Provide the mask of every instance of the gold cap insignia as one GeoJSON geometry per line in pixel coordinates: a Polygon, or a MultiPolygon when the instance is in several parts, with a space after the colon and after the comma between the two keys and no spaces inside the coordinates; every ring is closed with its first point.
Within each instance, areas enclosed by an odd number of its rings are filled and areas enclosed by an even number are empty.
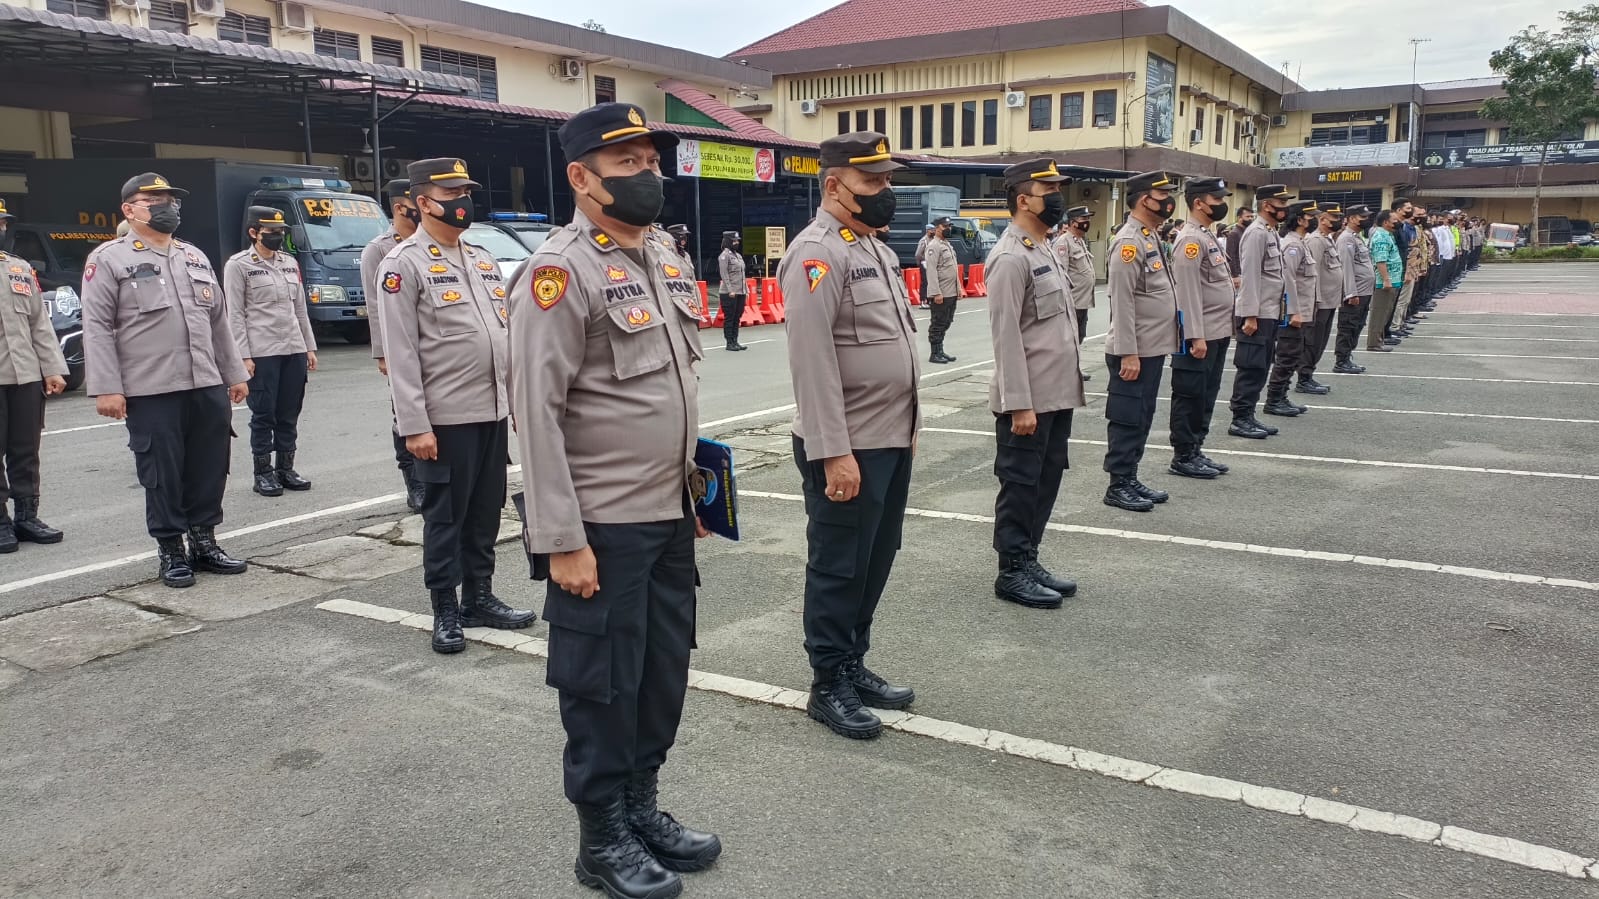
{"type": "Polygon", "coordinates": [[[629,108],[627,119],[635,126],[642,126],[644,121],[638,110],[635,108],[629,108]]]}
{"type": "Polygon", "coordinates": [[[889,148],[886,140],[879,140],[874,149],[877,154],[885,154],[889,153],[889,148]]]}
{"type": "Polygon", "coordinates": [[[463,161],[457,158],[454,163],[453,168],[454,172],[458,174],[465,175],[467,174],[467,169],[463,161]]]}

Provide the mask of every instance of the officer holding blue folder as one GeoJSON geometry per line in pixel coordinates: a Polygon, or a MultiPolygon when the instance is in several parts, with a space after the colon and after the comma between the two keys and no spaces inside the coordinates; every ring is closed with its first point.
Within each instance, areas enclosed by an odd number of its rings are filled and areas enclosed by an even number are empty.
{"type": "Polygon", "coordinates": [[[1229,208],[1225,199],[1233,194],[1221,178],[1188,179],[1183,189],[1189,216],[1177,233],[1170,265],[1179,309],[1183,315],[1188,352],[1171,356],[1172,401],[1169,421],[1174,455],[1168,470],[1174,475],[1211,480],[1230,470],[1201,452],[1211,424],[1233,328],[1234,295],[1227,257],[1211,226],[1224,219],[1229,208]]]}

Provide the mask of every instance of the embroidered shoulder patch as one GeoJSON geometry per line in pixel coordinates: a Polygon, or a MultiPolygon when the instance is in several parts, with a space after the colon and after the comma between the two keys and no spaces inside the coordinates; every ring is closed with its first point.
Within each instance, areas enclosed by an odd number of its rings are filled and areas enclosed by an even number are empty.
{"type": "Polygon", "coordinates": [[[830,268],[823,260],[809,259],[803,261],[803,268],[807,277],[809,290],[813,293],[821,281],[830,272],[830,268]]]}
{"type": "Polygon", "coordinates": [[[1187,259],[1197,259],[1200,254],[1200,249],[1197,243],[1188,243],[1184,249],[1184,254],[1187,259]]]}
{"type": "Polygon", "coordinates": [[[569,271],[555,266],[542,266],[533,271],[532,291],[534,299],[541,309],[549,310],[564,296],[570,278],[569,271]]]}
{"type": "Polygon", "coordinates": [[[1132,244],[1124,244],[1121,248],[1119,255],[1121,260],[1125,263],[1133,263],[1137,256],[1137,250],[1132,244]]]}
{"type": "Polygon", "coordinates": [[[383,290],[387,293],[396,294],[400,291],[402,283],[402,276],[397,272],[389,272],[384,275],[382,283],[383,290]]]}

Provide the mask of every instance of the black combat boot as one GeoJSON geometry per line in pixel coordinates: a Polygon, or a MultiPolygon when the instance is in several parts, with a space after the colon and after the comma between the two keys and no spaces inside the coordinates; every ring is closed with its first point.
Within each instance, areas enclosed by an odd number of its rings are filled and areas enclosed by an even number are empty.
{"type": "Polygon", "coordinates": [[[994,590],[997,597],[1029,608],[1044,609],[1054,609],[1062,606],[1063,594],[1039,583],[1028,571],[1026,555],[1000,556],[1000,572],[996,580],[994,590]]]}
{"type": "Polygon", "coordinates": [[[1268,397],[1262,411],[1267,414],[1288,417],[1295,417],[1303,413],[1304,408],[1290,402],[1285,394],[1268,397]]]}
{"type": "Polygon", "coordinates": [[[192,586],[195,582],[194,571],[182,537],[158,539],[158,570],[159,576],[165,586],[173,588],[184,588],[192,586]]]}
{"type": "Polygon", "coordinates": [[[1077,583],[1069,579],[1058,577],[1042,566],[1039,560],[1039,552],[1035,549],[1026,554],[1025,569],[1030,577],[1041,586],[1059,593],[1062,597],[1067,598],[1074,596],[1077,590],[1077,583]]]}
{"type": "Polygon", "coordinates": [[[1258,429],[1265,432],[1266,436],[1275,436],[1280,432],[1277,427],[1269,425],[1263,423],[1251,413],[1248,419],[1253,426],[1258,429]]]}
{"type": "Polygon", "coordinates": [[[1154,508],[1154,503],[1147,499],[1132,486],[1129,478],[1113,476],[1103,500],[1105,504],[1131,511],[1148,512],[1154,508]]]}
{"type": "Polygon", "coordinates": [[[717,835],[689,829],[658,808],[658,768],[632,774],[625,790],[625,803],[628,826],[660,864],[667,870],[686,873],[701,871],[713,864],[722,852],[722,845],[717,835]]]}
{"type": "Polygon", "coordinates": [[[413,512],[421,512],[424,496],[424,486],[415,476],[413,465],[405,465],[400,468],[405,486],[407,508],[413,512]]]}
{"type": "Polygon", "coordinates": [[[270,497],[277,497],[283,494],[283,488],[274,469],[271,454],[264,455],[253,455],[253,491],[263,496],[270,497]]]}
{"type": "Polygon", "coordinates": [[[862,704],[874,708],[890,710],[901,710],[914,702],[915,694],[913,689],[893,685],[864,665],[863,660],[858,658],[852,658],[845,663],[844,670],[853,685],[862,704]]]}
{"type": "Polygon", "coordinates": [[[295,452],[291,451],[279,451],[277,455],[277,461],[275,469],[276,476],[283,488],[293,491],[303,491],[310,490],[312,485],[310,481],[304,478],[294,470],[295,452]]]}
{"type": "Polygon", "coordinates": [[[431,591],[431,603],[434,617],[431,644],[434,651],[443,654],[459,653],[465,649],[465,639],[462,629],[460,606],[454,589],[436,589],[431,591]]]}
{"type": "Polygon", "coordinates": [[[1169,498],[1169,493],[1145,485],[1134,475],[1127,479],[1131,487],[1140,495],[1151,502],[1157,504],[1166,503],[1169,498]]]}
{"type": "Polygon", "coordinates": [[[14,525],[4,510],[0,507],[0,554],[8,554],[17,552],[19,548],[19,541],[15,532],[14,525]]]}
{"type": "Polygon", "coordinates": [[[1269,436],[1267,430],[1253,422],[1251,417],[1234,417],[1228,431],[1229,435],[1254,439],[1264,439],[1269,436]]]}
{"type": "Polygon", "coordinates": [[[1213,460],[1201,451],[1196,452],[1196,458],[1205,465],[1213,469],[1222,475],[1227,474],[1231,467],[1213,460]]]}
{"type": "Polygon", "coordinates": [[[232,558],[217,544],[213,527],[191,527],[190,532],[190,565],[193,570],[226,575],[243,574],[249,566],[246,561],[232,558]]]}
{"type": "Polygon", "coordinates": [[[882,727],[880,719],[863,705],[855,687],[842,664],[837,670],[817,673],[810,694],[807,707],[809,717],[824,724],[836,733],[852,739],[872,739],[880,735],[882,727]]]}
{"type": "Polygon", "coordinates": [[[580,843],[574,869],[577,880],[585,886],[603,890],[610,899],[672,899],[682,893],[682,880],[676,873],[666,870],[629,826],[624,799],[619,796],[602,805],[576,805],[580,826],[580,843]]]}
{"type": "Polygon", "coordinates": [[[39,500],[37,496],[19,497],[14,498],[16,510],[14,527],[16,540],[44,544],[53,544],[62,542],[63,533],[38,519],[39,500]]]}
{"type": "Polygon", "coordinates": [[[1344,358],[1337,361],[1334,367],[1334,372],[1342,374],[1359,374],[1365,372],[1366,368],[1353,363],[1351,359],[1344,358]]]}
{"type": "Polygon", "coordinates": [[[1203,461],[1197,451],[1175,453],[1168,468],[1169,472],[1180,476],[1198,479],[1215,479],[1222,473],[1203,461]]]}
{"type": "Polygon", "coordinates": [[[1312,395],[1326,395],[1332,393],[1332,387],[1319,383],[1312,377],[1308,378],[1300,378],[1295,389],[1297,392],[1312,395]]]}
{"type": "Polygon", "coordinates": [[[463,584],[460,607],[460,627],[484,627],[500,629],[521,629],[531,626],[537,618],[536,611],[515,609],[508,606],[492,593],[492,578],[467,578],[463,584]]]}
{"type": "Polygon", "coordinates": [[[931,342],[931,353],[929,359],[929,363],[940,364],[946,364],[955,361],[955,357],[949,356],[944,352],[942,340],[935,342],[931,342]]]}

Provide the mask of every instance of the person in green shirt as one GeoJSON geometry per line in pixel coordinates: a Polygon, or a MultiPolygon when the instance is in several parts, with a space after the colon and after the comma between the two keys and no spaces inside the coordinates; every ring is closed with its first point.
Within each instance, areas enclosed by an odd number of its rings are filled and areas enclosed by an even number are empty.
{"type": "Polygon", "coordinates": [[[1378,212],[1370,240],[1370,253],[1375,272],[1375,285],[1371,310],[1371,323],[1367,337],[1367,351],[1388,352],[1399,341],[1385,338],[1382,323],[1390,320],[1402,285],[1403,277],[1403,265],[1394,236],[1394,230],[1400,221],[1390,209],[1378,212]]]}

